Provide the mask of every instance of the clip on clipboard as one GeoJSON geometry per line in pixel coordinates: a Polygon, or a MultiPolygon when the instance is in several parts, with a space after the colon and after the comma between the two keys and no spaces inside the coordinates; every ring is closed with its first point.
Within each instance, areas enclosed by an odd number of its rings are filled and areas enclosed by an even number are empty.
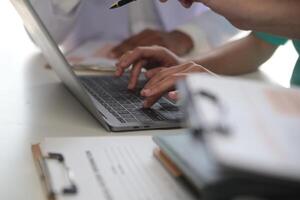
{"type": "Polygon", "coordinates": [[[214,132],[219,133],[226,135],[229,134],[229,130],[228,126],[224,123],[224,120],[226,112],[225,106],[222,103],[214,94],[208,91],[204,90],[200,90],[195,93],[188,92],[186,93],[187,97],[186,102],[185,100],[186,114],[186,118],[188,119],[191,129],[192,133],[196,136],[201,136],[206,133],[210,133],[214,132]],[[197,103],[195,102],[195,98],[200,101],[204,102],[205,101],[209,102],[216,108],[215,112],[215,116],[214,119],[205,119],[205,112],[201,109],[199,107],[199,102],[197,103]],[[195,110],[199,111],[199,112],[195,114],[195,110]]]}
{"type": "Polygon", "coordinates": [[[75,184],[70,168],[66,165],[65,160],[63,155],[58,153],[48,153],[45,157],[42,153],[39,144],[35,144],[37,145],[32,145],[32,152],[34,160],[40,176],[40,178],[43,184],[47,197],[50,200],[55,200],[57,195],[73,195],[77,194],[78,190],[77,186],[75,184]],[[50,160],[57,161],[57,163],[61,165],[63,168],[66,174],[69,184],[61,189],[60,191],[55,191],[53,188],[53,180],[52,182],[50,171],[46,162],[50,160]]]}

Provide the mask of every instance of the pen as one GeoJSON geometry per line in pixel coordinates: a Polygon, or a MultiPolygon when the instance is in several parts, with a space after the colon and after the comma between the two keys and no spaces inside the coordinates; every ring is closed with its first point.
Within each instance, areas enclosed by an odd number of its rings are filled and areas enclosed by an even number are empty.
{"type": "Polygon", "coordinates": [[[110,8],[111,9],[113,9],[121,7],[134,1],[137,1],[135,0],[119,0],[119,1],[113,4],[110,8]]]}

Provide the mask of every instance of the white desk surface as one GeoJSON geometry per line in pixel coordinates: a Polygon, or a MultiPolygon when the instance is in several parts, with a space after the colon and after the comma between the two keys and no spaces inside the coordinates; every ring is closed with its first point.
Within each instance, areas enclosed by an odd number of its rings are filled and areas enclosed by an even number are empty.
{"type": "MultiPolygon", "coordinates": [[[[94,136],[109,135],[97,122],[79,103],[64,87],[53,72],[44,68],[45,62],[42,56],[30,40],[25,32],[20,20],[9,1],[0,1],[0,22],[1,26],[0,37],[0,61],[1,65],[0,82],[0,200],[37,200],[44,199],[41,186],[34,166],[30,148],[31,143],[36,143],[47,137],[94,136]]],[[[279,81],[279,84],[287,86],[292,67],[296,59],[296,52],[285,54],[281,49],[274,58],[263,67],[263,73],[256,73],[246,77],[266,80],[266,73],[274,82],[279,81]]],[[[163,132],[161,131],[146,131],[142,132],[132,132],[128,134],[155,134],[163,132]]],[[[290,44],[288,46],[282,49],[290,48],[290,44]]],[[[162,131],[166,133],[175,131],[162,131]]]]}

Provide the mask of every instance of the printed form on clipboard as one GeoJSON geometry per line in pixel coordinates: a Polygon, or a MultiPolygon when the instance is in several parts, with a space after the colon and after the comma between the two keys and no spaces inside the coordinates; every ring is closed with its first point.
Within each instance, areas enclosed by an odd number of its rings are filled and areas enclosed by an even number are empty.
{"type": "Polygon", "coordinates": [[[44,173],[40,174],[46,188],[46,191],[49,199],[66,200],[64,199],[81,200],[144,200],[177,200],[183,199],[188,200],[196,199],[194,195],[181,186],[161,165],[157,159],[153,156],[153,152],[156,147],[150,136],[131,136],[129,137],[113,137],[91,138],[58,138],[46,139],[38,145],[33,145],[32,148],[34,159],[38,166],[44,173]]]}

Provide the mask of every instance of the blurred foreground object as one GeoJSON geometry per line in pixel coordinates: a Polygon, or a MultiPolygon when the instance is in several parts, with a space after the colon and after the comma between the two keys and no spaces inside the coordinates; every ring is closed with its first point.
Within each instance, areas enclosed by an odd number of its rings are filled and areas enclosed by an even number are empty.
{"type": "Polygon", "coordinates": [[[269,199],[300,199],[300,159],[299,155],[300,149],[300,136],[299,132],[300,124],[300,89],[289,89],[248,81],[230,78],[218,78],[202,75],[192,75],[179,84],[180,91],[184,99],[183,104],[191,131],[187,134],[154,137],[154,141],[160,146],[160,150],[167,156],[197,190],[203,195],[204,199],[230,199],[241,196],[258,197],[269,199]]]}

